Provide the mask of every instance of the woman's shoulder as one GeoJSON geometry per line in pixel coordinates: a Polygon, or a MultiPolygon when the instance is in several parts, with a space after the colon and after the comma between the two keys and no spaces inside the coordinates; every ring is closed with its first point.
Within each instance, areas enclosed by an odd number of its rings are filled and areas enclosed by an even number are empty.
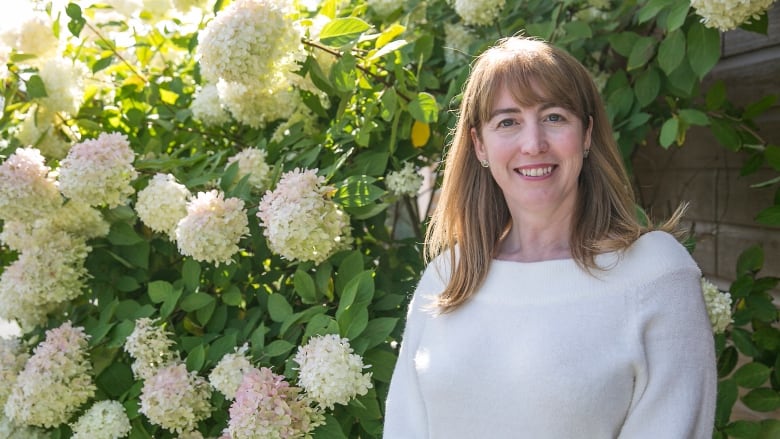
{"type": "Polygon", "coordinates": [[[621,267],[619,271],[633,279],[649,279],[656,278],[671,272],[689,272],[700,276],[700,269],[686,248],[672,234],[662,231],[653,231],[644,234],[629,247],[617,255],[616,267],[621,267]]]}

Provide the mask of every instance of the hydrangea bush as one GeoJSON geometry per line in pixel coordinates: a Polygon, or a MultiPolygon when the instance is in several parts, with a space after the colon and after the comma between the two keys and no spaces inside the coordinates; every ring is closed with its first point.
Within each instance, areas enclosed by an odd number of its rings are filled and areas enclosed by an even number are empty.
{"type": "MultiPolygon", "coordinates": [[[[780,170],[778,149],[760,138],[751,121],[771,104],[770,98],[742,111],[730,105],[722,83],[702,90],[702,81],[720,57],[719,30],[743,26],[765,33],[767,1],[640,1],[366,0],[156,0],[56,1],[34,0],[28,14],[0,36],[0,317],[20,324],[19,337],[1,342],[0,437],[258,438],[378,438],[408,299],[422,272],[421,242],[434,191],[422,189],[422,169],[435,180],[471,58],[500,37],[521,32],[555,42],[583,61],[600,84],[623,156],[629,157],[653,135],[663,148],[682,144],[691,125],[708,125],[722,145],[738,153],[749,145],[753,162],[765,160],[780,170]]],[[[777,420],[732,420],[731,409],[738,397],[753,410],[768,412],[780,408],[777,311],[768,296],[778,279],[757,277],[764,257],[760,249],[749,249],[740,259],[737,282],[725,293],[703,279],[703,289],[713,324],[722,380],[716,425],[717,437],[769,437],[780,429],[777,420]]],[[[757,220],[777,226],[777,206],[770,206],[757,220]]]]}

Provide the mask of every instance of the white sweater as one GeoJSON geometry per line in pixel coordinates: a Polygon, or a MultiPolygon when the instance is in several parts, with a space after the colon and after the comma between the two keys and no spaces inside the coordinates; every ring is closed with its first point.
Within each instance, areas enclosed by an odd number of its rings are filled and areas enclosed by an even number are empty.
{"type": "Polygon", "coordinates": [[[416,439],[585,438],[711,439],[717,383],[712,332],[701,293],[699,269],[685,249],[671,235],[661,232],[646,233],[627,252],[598,256],[597,263],[613,267],[593,277],[580,269],[572,259],[525,263],[493,260],[483,286],[466,304],[450,314],[437,315],[428,308],[442,290],[448,271],[448,257],[439,257],[426,270],[411,302],[399,358],[390,385],[384,430],[384,439],[416,439]]]}

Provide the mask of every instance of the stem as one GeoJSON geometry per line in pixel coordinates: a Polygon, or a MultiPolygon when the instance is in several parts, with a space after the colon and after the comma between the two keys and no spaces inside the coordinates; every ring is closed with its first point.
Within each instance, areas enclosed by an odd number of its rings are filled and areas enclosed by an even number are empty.
{"type": "Polygon", "coordinates": [[[93,32],[110,48],[111,52],[137,76],[141,78],[145,83],[149,82],[148,78],[147,78],[136,70],[133,65],[126,60],[116,49],[115,44],[111,41],[107,39],[94,27],[90,23],[85,21],[85,25],[93,32]]]}

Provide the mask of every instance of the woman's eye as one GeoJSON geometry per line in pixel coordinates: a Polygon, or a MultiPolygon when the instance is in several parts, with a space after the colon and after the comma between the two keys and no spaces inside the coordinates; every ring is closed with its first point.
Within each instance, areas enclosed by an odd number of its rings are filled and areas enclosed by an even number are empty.
{"type": "Polygon", "coordinates": [[[562,122],[564,119],[562,115],[558,114],[550,114],[545,118],[551,122],[562,122]]]}
{"type": "Polygon", "coordinates": [[[510,119],[503,119],[505,120],[501,120],[498,124],[499,127],[509,127],[513,125],[514,125],[514,120],[510,119]]]}

